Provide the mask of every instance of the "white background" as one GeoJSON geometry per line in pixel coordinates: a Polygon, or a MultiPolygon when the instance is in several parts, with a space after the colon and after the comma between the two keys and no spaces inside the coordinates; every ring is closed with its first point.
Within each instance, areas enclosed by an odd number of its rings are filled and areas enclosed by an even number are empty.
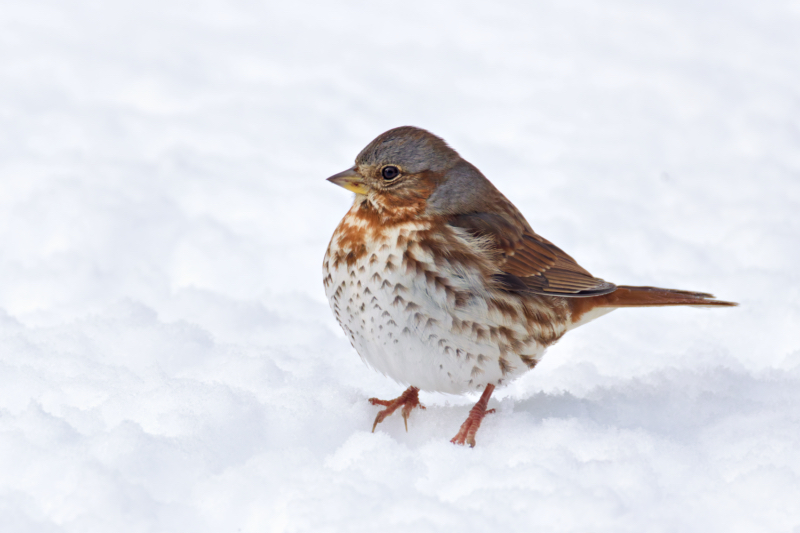
{"type": "Polygon", "coordinates": [[[0,529],[7,532],[474,531],[710,532],[800,531],[800,10],[798,2],[764,1],[338,2],[5,0],[0,11],[0,529]],[[609,281],[707,291],[742,304],[736,309],[647,309],[618,311],[571,333],[550,351],[537,369],[496,394],[474,450],[449,444],[475,398],[422,394],[427,410],[413,412],[407,434],[397,414],[369,433],[376,410],[367,397],[393,398],[404,388],[364,366],[334,322],[323,293],[320,263],[330,235],[352,199],[324,179],[350,166],[361,147],[386,129],[407,123],[432,130],[480,168],[526,215],[534,229],[566,250],[592,273],[609,281]]]}

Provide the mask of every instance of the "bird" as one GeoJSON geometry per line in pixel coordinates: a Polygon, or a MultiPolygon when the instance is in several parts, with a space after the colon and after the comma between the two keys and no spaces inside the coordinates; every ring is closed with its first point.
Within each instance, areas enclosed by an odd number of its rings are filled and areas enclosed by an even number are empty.
{"type": "Polygon", "coordinates": [[[493,391],[536,367],[546,350],[569,331],[620,307],[689,306],[728,307],[737,303],[718,300],[708,293],[643,286],[616,285],[594,276],[558,247],[535,232],[519,210],[476,168],[439,137],[418,127],[403,126],[381,133],[358,154],[353,166],[327,180],[356,194],[353,203],[333,233],[323,261],[323,283],[333,314],[363,362],[409,388],[393,400],[368,399],[371,404],[384,407],[376,416],[371,430],[399,408],[408,431],[408,419],[414,407],[424,409],[418,398],[420,390],[453,394],[482,393],[451,443],[473,447],[481,421],[494,409],[486,409],[493,391]]]}

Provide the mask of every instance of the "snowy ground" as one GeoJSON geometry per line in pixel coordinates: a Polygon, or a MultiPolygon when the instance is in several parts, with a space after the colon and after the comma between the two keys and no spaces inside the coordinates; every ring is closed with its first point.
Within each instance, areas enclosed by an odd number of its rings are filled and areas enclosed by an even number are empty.
{"type": "Polygon", "coordinates": [[[484,531],[501,524],[503,531],[700,532],[800,531],[800,9],[796,2],[629,2],[362,2],[358,3],[5,0],[0,19],[0,530],[5,532],[484,531]],[[352,198],[323,179],[351,165],[360,148],[385,129],[408,123],[443,136],[515,202],[538,232],[558,244],[594,274],[615,282],[704,290],[743,304],[737,309],[665,309],[618,311],[566,336],[533,372],[495,395],[498,413],[485,421],[474,450],[449,445],[474,398],[423,394],[427,411],[413,413],[407,435],[398,416],[369,433],[376,411],[365,398],[395,396],[403,387],[363,366],[334,321],[323,295],[320,267],[326,243],[352,198]]]}

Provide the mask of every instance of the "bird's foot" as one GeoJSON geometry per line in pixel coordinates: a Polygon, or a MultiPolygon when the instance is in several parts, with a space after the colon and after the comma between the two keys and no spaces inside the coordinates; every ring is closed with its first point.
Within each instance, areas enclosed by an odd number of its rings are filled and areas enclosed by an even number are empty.
{"type": "Polygon", "coordinates": [[[376,417],[373,425],[372,432],[374,432],[377,425],[401,406],[404,406],[401,412],[404,422],[406,431],[408,431],[407,420],[413,408],[418,407],[425,410],[425,406],[420,403],[418,395],[419,389],[412,386],[407,389],[398,397],[392,400],[382,400],[375,398],[370,398],[368,401],[373,405],[381,405],[387,408],[380,411],[376,417]]]}
{"type": "Polygon", "coordinates": [[[488,383],[481,397],[471,410],[466,420],[461,426],[459,431],[455,437],[449,442],[460,445],[469,444],[470,448],[476,445],[475,436],[485,415],[495,412],[495,409],[486,409],[490,397],[495,387],[494,385],[488,383]]]}

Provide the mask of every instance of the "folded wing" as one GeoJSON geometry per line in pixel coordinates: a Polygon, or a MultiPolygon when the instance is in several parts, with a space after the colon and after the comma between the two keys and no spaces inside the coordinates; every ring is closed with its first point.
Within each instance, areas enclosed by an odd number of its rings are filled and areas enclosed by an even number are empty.
{"type": "Polygon", "coordinates": [[[526,223],[515,220],[516,216],[493,213],[475,213],[451,217],[449,222],[452,226],[464,229],[473,234],[490,239],[497,251],[496,260],[497,266],[503,273],[497,276],[499,282],[509,291],[567,297],[588,297],[610,293],[617,289],[615,285],[593,276],[568,255],[555,245],[533,232],[526,223]]]}

